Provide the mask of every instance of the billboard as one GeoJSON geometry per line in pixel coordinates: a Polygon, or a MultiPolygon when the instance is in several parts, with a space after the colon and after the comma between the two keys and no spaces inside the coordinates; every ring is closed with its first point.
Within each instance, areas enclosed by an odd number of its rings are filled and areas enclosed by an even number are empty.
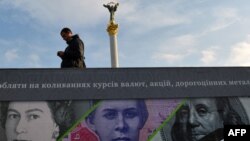
{"type": "Polygon", "coordinates": [[[42,141],[46,140],[79,141],[148,141],[176,141],[221,140],[225,137],[223,133],[225,125],[249,125],[250,109],[249,110],[250,101],[249,97],[250,87],[250,72],[248,67],[204,67],[202,68],[130,68],[108,69],[87,69],[85,70],[75,69],[6,69],[0,70],[0,79],[1,121],[0,136],[3,141],[23,140],[42,141]]]}

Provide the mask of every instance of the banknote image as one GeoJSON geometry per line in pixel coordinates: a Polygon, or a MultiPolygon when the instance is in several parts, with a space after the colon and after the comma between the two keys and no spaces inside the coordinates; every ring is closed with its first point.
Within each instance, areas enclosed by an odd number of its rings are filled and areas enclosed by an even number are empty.
{"type": "Polygon", "coordinates": [[[96,134],[90,129],[88,127],[85,122],[86,121],[84,121],[80,123],[75,127],[74,127],[73,131],[71,131],[68,135],[63,138],[63,141],[99,141],[99,139],[97,135],[98,134],[96,134]]]}
{"type": "Polygon", "coordinates": [[[149,139],[150,138],[154,138],[154,135],[163,123],[172,113],[176,108],[182,101],[182,99],[168,99],[156,100],[153,99],[149,100],[145,100],[145,104],[146,103],[149,115],[147,120],[144,126],[141,130],[140,135],[140,141],[145,141],[149,139]]]}
{"type": "Polygon", "coordinates": [[[180,103],[183,100],[179,99],[166,99],[162,100],[108,100],[100,101],[100,105],[86,118],[86,120],[80,123],[65,137],[63,141],[103,141],[123,140],[142,141],[146,141],[151,135],[153,138],[153,135],[159,127],[180,103]]]}
{"type": "Polygon", "coordinates": [[[1,137],[1,141],[25,140],[40,141],[55,141],[65,132],[70,128],[80,114],[81,110],[75,109],[75,105],[79,104],[83,105],[82,102],[62,101],[13,101],[11,102],[1,102],[1,120],[2,130],[1,137]],[[78,114],[74,113],[78,112],[78,114]]]}
{"type": "Polygon", "coordinates": [[[99,106],[87,117],[86,122],[88,127],[97,134],[100,140],[101,141],[123,140],[138,141],[139,139],[139,135],[140,131],[143,127],[148,117],[148,112],[144,100],[105,100],[101,101],[99,106]]]}
{"type": "Polygon", "coordinates": [[[98,105],[85,119],[85,120],[78,124],[74,130],[69,133],[66,137],[64,137],[63,141],[109,141],[120,140],[139,141],[140,132],[148,118],[148,111],[144,100],[104,100],[100,101],[94,101],[92,105],[95,105],[96,102],[98,105]]]}
{"type": "MultiPolygon", "coordinates": [[[[165,125],[160,132],[161,140],[164,141],[219,141],[223,140],[223,129],[224,125],[249,125],[248,110],[243,106],[242,102],[239,98],[233,97],[231,98],[195,98],[186,100],[186,101],[178,111],[172,121],[165,125]]],[[[245,98],[248,99],[250,98],[245,98]]]]}

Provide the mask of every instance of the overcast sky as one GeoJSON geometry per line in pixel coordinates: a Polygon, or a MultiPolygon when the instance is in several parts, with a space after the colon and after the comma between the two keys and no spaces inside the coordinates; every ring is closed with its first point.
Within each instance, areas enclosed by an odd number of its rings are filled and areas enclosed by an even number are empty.
{"type": "MultiPolygon", "coordinates": [[[[250,0],[142,0],[119,0],[120,4],[116,12],[115,19],[119,26],[118,41],[119,59],[120,67],[181,67],[214,66],[250,66],[250,0]]],[[[79,34],[85,44],[85,54],[87,67],[92,68],[109,68],[111,64],[110,58],[109,37],[106,31],[107,24],[109,19],[109,13],[107,9],[103,7],[103,3],[108,0],[0,0],[0,68],[59,68],[61,60],[56,56],[56,52],[65,49],[66,45],[60,36],[60,30],[64,27],[70,27],[74,33],[79,34]]]]}

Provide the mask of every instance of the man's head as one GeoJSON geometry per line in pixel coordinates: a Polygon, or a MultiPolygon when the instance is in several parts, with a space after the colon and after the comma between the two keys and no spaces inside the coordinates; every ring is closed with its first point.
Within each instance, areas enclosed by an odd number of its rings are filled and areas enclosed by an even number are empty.
{"type": "Polygon", "coordinates": [[[62,38],[66,41],[70,41],[72,38],[72,32],[70,28],[65,27],[65,28],[62,29],[60,33],[62,38]]]}
{"type": "Polygon", "coordinates": [[[176,120],[173,126],[172,131],[172,136],[174,141],[195,141],[199,140],[218,129],[223,128],[224,123],[225,124],[232,124],[234,125],[239,124],[243,124],[239,115],[232,107],[229,102],[228,98],[196,98],[188,100],[185,103],[182,107],[177,113],[176,116],[176,120]]]}
{"type": "Polygon", "coordinates": [[[145,104],[144,101],[140,100],[105,100],[100,103],[100,104],[95,111],[92,112],[87,119],[87,123],[89,128],[91,128],[99,137],[101,141],[125,140],[136,141],[138,141],[139,137],[139,132],[140,130],[144,125],[146,121],[148,116],[148,112],[145,104]]]}

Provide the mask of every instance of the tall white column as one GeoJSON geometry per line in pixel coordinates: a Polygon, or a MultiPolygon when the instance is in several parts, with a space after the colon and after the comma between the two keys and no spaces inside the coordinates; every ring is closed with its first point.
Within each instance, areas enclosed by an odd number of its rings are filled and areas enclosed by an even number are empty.
{"type": "Polygon", "coordinates": [[[118,68],[119,66],[118,52],[117,41],[118,25],[119,24],[114,24],[116,23],[112,20],[113,21],[110,21],[109,25],[108,23],[107,32],[109,33],[110,41],[110,46],[111,60],[111,64],[112,68],[118,68]]]}
{"type": "Polygon", "coordinates": [[[117,35],[110,35],[110,48],[111,58],[111,62],[112,68],[118,68],[119,66],[118,52],[117,41],[117,35]]]}

